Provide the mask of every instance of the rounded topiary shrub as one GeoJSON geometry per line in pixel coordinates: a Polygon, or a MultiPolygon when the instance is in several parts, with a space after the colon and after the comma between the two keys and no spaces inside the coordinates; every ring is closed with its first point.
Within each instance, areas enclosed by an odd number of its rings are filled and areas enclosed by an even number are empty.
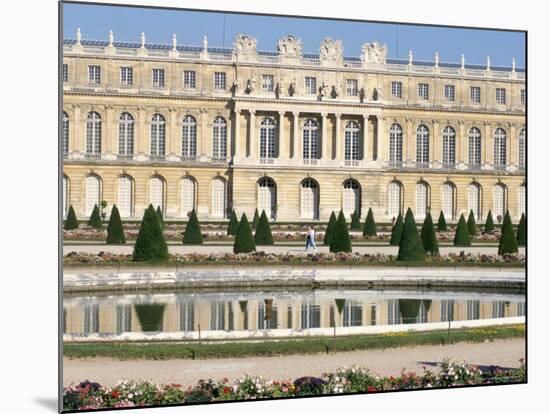
{"type": "Polygon", "coordinates": [[[88,224],[89,226],[99,230],[103,228],[102,222],[100,214],[99,207],[95,204],[91,215],[89,219],[88,224]]]}
{"type": "Polygon", "coordinates": [[[495,228],[495,227],[492,215],[491,210],[489,210],[486,220],[484,228],[484,231],[487,233],[492,232],[495,228]]]}
{"type": "Polygon", "coordinates": [[[437,231],[444,232],[442,231],[447,231],[447,224],[444,215],[443,211],[441,211],[438,220],[437,231]]]}
{"type": "Polygon", "coordinates": [[[330,251],[334,253],[345,252],[352,252],[351,240],[349,234],[345,218],[343,211],[340,211],[338,218],[334,227],[334,232],[331,239],[329,247],[330,251]]]}
{"type": "Polygon", "coordinates": [[[274,245],[272,233],[268,219],[264,209],[262,210],[258,223],[255,234],[254,239],[256,245],[274,245]]]}
{"type": "Polygon", "coordinates": [[[78,229],[79,225],[74,209],[72,205],[70,205],[69,208],[66,220],[65,221],[64,228],[65,230],[69,230],[78,229]]]}
{"type": "Polygon", "coordinates": [[[408,207],[403,226],[402,233],[400,240],[398,255],[397,259],[401,261],[420,261],[424,260],[425,255],[423,246],[418,233],[414,216],[411,209],[408,207]]]}
{"type": "Polygon", "coordinates": [[[106,244],[125,244],[126,241],[122,224],[118,208],[113,204],[107,228],[107,235],[106,244]]]}
{"type": "Polygon", "coordinates": [[[431,255],[435,255],[439,254],[438,244],[434,227],[431,215],[428,211],[423,224],[421,231],[420,236],[425,253],[430,253],[431,255]]]}
{"type": "Polygon", "coordinates": [[[467,222],[469,232],[471,236],[473,236],[477,234],[477,229],[476,220],[474,215],[473,210],[470,210],[469,216],[467,222]]]}
{"type": "Polygon", "coordinates": [[[186,245],[201,245],[203,244],[201,228],[195,210],[193,209],[190,214],[189,219],[187,223],[183,238],[182,243],[186,245]]]}
{"type": "Polygon", "coordinates": [[[361,226],[359,214],[356,210],[351,216],[351,220],[350,229],[353,230],[361,230],[361,226]]]}
{"type": "Polygon", "coordinates": [[[403,228],[403,218],[401,213],[400,212],[393,226],[390,241],[389,245],[393,246],[399,246],[400,241],[403,228]]]}
{"type": "Polygon", "coordinates": [[[143,217],[134,247],[133,258],[134,261],[165,261],[169,258],[167,245],[160,224],[158,217],[153,206],[150,204],[146,210],[143,217]]]}
{"type": "Polygon", "coordinates": [[[332,238],[333,232],[334,234],[334,229],[337,219],[335,214],[333,210],[330,216],[328,224],[325,231],[323,243],[326,246],[330,246],[330,242],[332,238]]]}
{"type": "Polygon", "coordinates": [[[377,234],[376,224],[374,218],[373,213],[371,208],[369,208],[365,222],[363,228],[363,236],[368,237],[372,236],[376,236],[377,234]]]}
{"type": "Polygon", "coordinates": [[[234,209],[232,209],[231,212],[227,230],[227,235],[236,235],[239,223],[234,209]]]}
{"type": "Polygon", "coordinates": [[[237,232],[234,243],[233,250],[235,254],[242,253],[248,253],[252,252],[256,250],[256,248],[252,234],[252,230],[249,222],[245,213],[243,213],[238,227],[237,232]]]}
{"type": "Polygon", "coordinates": [[[526,244],[527,239],[526,230],[526,218],[525,213],[522,213],[520,220],[518,225],[516,238],[518,243],[518,246],[525,246],[526,244]]]}
{"type": "Polygon", "coordinates": [[[504,217],[501,234],[498,250],[499,255],[518,253],[518,245],[509,213],[508,210],[504,217]]]}
{"type": "Polygon", "coordinates": [[[471,246],[471,238],[466,221],[463,214],[461,214],[458,224],[456,228],[454,240],[454,246],[459,246],[464,247],[471,246]]]}

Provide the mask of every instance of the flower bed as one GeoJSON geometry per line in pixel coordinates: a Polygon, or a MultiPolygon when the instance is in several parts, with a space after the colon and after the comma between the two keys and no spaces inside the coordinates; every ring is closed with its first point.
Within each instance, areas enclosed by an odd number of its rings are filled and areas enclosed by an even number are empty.
{"type": "Polygon", "coordinates": [[[91,409],[204,403],[218,401],[236,401],[272,398],[286,398],[299,396],[328,395],[356,393],[371,393],[387,391],[479,385],[524,383],[526,379],[526,367],[523,359],[519,368],[508,370],[492,367],[484,372],[475,366],[462,363],[456,363],[446,360],[437,365],[437,369],[434,373],[425,367],[421,375],[403,370],[399,376],[381,377],[367,369],[356,366],[339,368],[336,372],[324,374],[320,377],[302,377],[293,381],[287,380],[280,381],[247,375],[232,382],[227,379],[221,381],[201,380],[194,386],[185,387],[179,384],[170,384],[160,385],[145,381],[121,381],[114,387],[105,387],[93,382],[85,381],[77,385],[66,387],[63,393],[63,402],[64,410],[93,410],[91,409]]]}
{"type": "MultiPolygon", "coordinates": [[[[410,265],[412,262],[401,262],[393,255],[358,253],[343,253],[277,254],[260,252],[235,254],[231,253],[205,253],[171,254],[167,264],[190,265],[198,264],[233,265],[241,265],[245,264],[260,265],[264,264],[275,265],[343,265],[374,265],[379,264],[410,265]]],[[[501,256],[494,254],[475,254],[462,251],[458,253],[450,253],[445,255],[427,256],[424,261],[418,263],[428,265],[452,265],[457,264],[474,265],[478,264],[511,265],[525,265],[525,255],[517,254],[508,254],[501,256]]],[[[99,252],[98,254],[70,252],[64,256],[64,265],[85,265],[102,264],[106,265],[133,264],[132,255],[128,254],[116,254],[105,252],[99,252]]]]}

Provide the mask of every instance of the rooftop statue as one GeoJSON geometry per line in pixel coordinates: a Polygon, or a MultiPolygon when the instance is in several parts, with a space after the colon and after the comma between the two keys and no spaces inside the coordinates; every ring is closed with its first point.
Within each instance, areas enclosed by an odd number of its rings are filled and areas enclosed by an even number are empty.
{"type": "Polygon", "coordinates": [[[380,46],[377,42],[367,43],[362,44],[361,51],[361,58],[363,63],[384,64],[386,63],[387,53],[387,45],[380,46]]]}
{"type": "Polygon", "coordinates": [[[320,52],[319,57],[322,65],[343,65],[343,46],[341,40],[333,40],[327,36],[321,43],[320,48],[320,52]]]}

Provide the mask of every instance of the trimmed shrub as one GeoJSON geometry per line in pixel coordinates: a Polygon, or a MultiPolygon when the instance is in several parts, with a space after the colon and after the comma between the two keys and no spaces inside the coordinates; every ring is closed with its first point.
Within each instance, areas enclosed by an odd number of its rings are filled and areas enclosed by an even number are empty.
{"type": "Polygon", "coordinates": [[[125,244],[126,241],[121,220],[118,208],[113,204],[107,228],[107,235],[106,244],[125,244]]]}
{"type": "Polygon", "coordinates": [[[272,245],[274,244],[273,240],[272,233],[268,219],[264,209],[261,214],[259,219],[255,234],[254,239],[256,245],[272,245]]]}
{"type": "Polygon", "coordinates": [[[326,246],[330,246],[330,242],[332,238],[334,231],[335,226],[337,219],[335,214],[333,210],[332,212],[325,232],[323,243],[326,246]]]}
{"type": "Polygon", "coordinates": [[[401,213],[400,212],[392,229],[392,231],[390,241],[390,245],[393,246],[399,246],[403,228],[403,218],[401,213]]]}
{"type": "Polygon", "coordinates": [[[233,250],[235,254],[242,253],[249,253],[255,251],[256,247],[254,241],[250,224],[245,213],[243,213],[238,227],[237,232],[234,243],[233,250]]]}
{"type": "Polygon", "coordinates": [[[417,299],[399,299],[398,301],[399,309],[403,324],[411,324],[415,323],[419,313],[421,302],[421,300],[417,299]]]}
{"type": "Polygon", "coordinates": [[[336,298],[335,301],[336,307],[339,315],[341,315],[344,309],[345,305],[345,299],[340,298],[336,298]]]}
{"type": "Polygon", "coordinates": [[[361,226],[359,214],[355,211],[351,216],[351,222],[350,229],[353,230],[361,230],[361,226]]]}
{"type": "Polygon", "coordinates": [[[526,218],[525,213],[522,213],[520,220],[518,225],[516,238],[518,243],[518,246],[525,246],[527,237],[526,232],[526,218]]]}
{"type": "Polygon", "coordinates": [[[164,315],[165,308],[165,304],[135,304],[134,307],[137,316],[141,327],[143,332],[157,332],[161,330],[162,323],[164,315]]]}
{"type": "Polygon", "coordinates": [[[150,204],[146,210],[143,217],[135,244],[133,254],[133,261],[164,261],[169,259],[167,244],[159,222],[158,217],[153,206],[150,204]]]}
{"type": "Polygon", "coordinates": [[[402,233],[399,244],[399,248],[397,260],[404,261],[420,261],[424,260],[425,255],[423,246],[418,233],[414,216],[410,208],[408,207],[403,226],[402,233]]]}
{"type": "Polygon", "coordinates": [[[69,208],[66,220],[65,219],[64,229],[66,230],[70,230],[79,228],[79,224],[73,207],[74,206],[70,205],[69,208]]]}
{"type": "Polygon", "coordinates": [[[424,251],[433,255],[439,254],[438,244],[434,227],[431,215],[428,211],[423,224],[420,235],[424,251]]]}
{"type": "Polygon", "coordinates": [[[491,210],[489,210],[485,224],[484,229],[485,232],[487,233],[491,232],[495,229],[494,222],[492,216],[491,210]]]}
{"type": "Polygon", "coordinates": [[[516,237],[514,233],[513,227],[510,216],[508,210],[504,217],[501,234],[498,251],[498,254],[501,255],[518,252],[518,243],[516,237]]]}
{"type": "Polygon", "coordinates": [[[471,246],[471,238],[466,221],[462,213],[455,232],[454,242],[454,246],[461,246],[465,247],[467,246],[471,246]]]}
{"type": "Polygon", "coordinates": [[[252,229],[256,229],[257,225],[258,225],[259,217],[259,213],[257,208],[256,207],[255,212],[253,218],[252,225],[252,229]]]}
{"type": "Polygon", "coordinates": [[[99,207],[95,204],[91,215],[89,219],[88,224],[89,226],[99,230],[103,228],[102,222],[100,214],[99,207]]]}
{"type": "Polygon", "coordinates": [[[468,229],[471,236],[473,236],[477,233],[477,229],[475,217],[473,211],[474,210],[470,210],[469,216],[467,222],[468,229]]]}
{"type": "Polygon", "coordinates": [[[441,231],[447,231],[447,226],[446,221],[444,216],[443,211],[441,211],[438,220],[437,231],[443,232],[441,231]]]}
{"type": "Polygon", "coordinates": [[[236,235],[238,227],[239,222],[238,221],[235,211],[232,209],[230,216],[230,218],[227,230],[227,235],[236,235]]]}
{"type": "Polygon", "coordinates": [[[376,236],[377,234],[376,225],[373,214],[371,208],[369,208],[368,212],[363,228],[363,236],[367,237],[368,236],[376,236]]]}
{"type": "Polygon", "coordinates": [[[191,212],[189,219],[187,223],[182,243],[186,245],[202,245],[203,243],[201,229],[195,210],[193,209],[191,212]]]}
{"type": "Polygon", "coordinates": [[[165,225],[164,222],[163,213],[160,207],[161,206],[157,206],[156,213],[159,220],[160,225],[162,230],[164,230],[165,225]]]}
{"type": "Polygon", "coordinates": [[[334,232],[331,238],[329,247],[330,251],[334,253],[343,252],[347,252],[351,253],[352,249],[351,242],[345,218],[343,211],[340,211],[338,218],[334,227],[334,232]]]}

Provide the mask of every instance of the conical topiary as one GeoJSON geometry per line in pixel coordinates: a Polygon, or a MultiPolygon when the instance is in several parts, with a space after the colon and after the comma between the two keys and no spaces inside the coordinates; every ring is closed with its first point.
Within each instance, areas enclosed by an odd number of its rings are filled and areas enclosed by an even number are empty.
{"type": "Polygon", "coordinates": [[[356,210],[351,216],[351,220],[350,229],[353,230],[361,230],[361,226],[359,214],[358,214],[356,210]]]}
{"type": "Polygon", "coordinates": [[[182,243],[186,245],[199,245],[203,244],[201,229],[200,224],[194,209],[193,209],[190,214],[186,227],[184,234],[182,243]]]}
{"type": "Polygon", "coordinates": [[[518,243],[516,237],[514,233],[513,227],[510,216],[508,210],[504,217],[501,234],[498,251],[498,254],[501,255],[513,253],[518,253],[518,243]]]}
{"type": "Polygon", "coordinates": [[[365,222],[363,228],[363,236],[367,237],[370,236],[376,236],[377,234],[376,225],[373,214],[371,208],[369,208],[365,222]]]}
{"type": "Polygon", "coordinates": [[[74,206],[70,205],[69,208],[66,220],[65,219],[64,229],[66,230],[70,230],[79,228],[79,224],[73,207],[74,206]]]}
{"type": "Polygon", "coordinates": [[[491,210],[489,210],[486,220],[484,228],[484,231],[487,233],[491,232],[495,229],[494,222],[492,216],[491,210]]]}
{"type": "Polygon", "coordinates": [[[98,204],[95,204],[91,215],[89,219],[88,224],[89,226],[99,230],[103,227],[99,209],[97,205],[98,204]]]}
{"type": "Polygon", "coordinates": [[[249,253],[255,251],[256,247],[254,241],[250,224],[245,213],[243,213],[238,227],[237,232],[234,243],[233,250],[235,254],[242,253],[249,253]]]}
{"type": "Polygon", "coordinates": [[[461,247],[471,246],[471,238],[466,221],[462,213],[456,228],[454,240],[454,246],[463,246],[461,247]]]}
{"type": "Polygon", "coordinates": [[[143,332],[157,332],[161,331],[165,308],[165,304],[135,304],[134,307],[136,314],[143,332]]]}
{"type": "Polygon", "coordinates": [[[259,219],[255,234],[254,239],[256,245],[272,245],[274,244],[273,240],[272,233],[268,219],[264,209],[261,214],[259,219]]]}
{"type": "Polygon", "coordinates": [[[339,314],[341,315],[344,309],[345,305],[345,299],[340,298],[336,298],[338,299],[335,299],[335,302],[338,313],[339,314]]]}
{"type": "Polygon", "coordinates": [[[404,324],[412,324],[416,323],[418,316],[421,304],[421,300],[417,299],[399,299],[398,301],[400,316],[401,314],[401,322],[404,324]]]}
{"type": "Polygon", "coordinates": [[[352,252],[352,248],[348,230],[345,218],[343,211],[340,211],[338,218],[334,227],[334,232],[331,238],[330,244],[329,248],[331,252],[335,253],[344,252],[352,252]]]}
{"type": "Polygon", "coordinates": [[[330,242],[332,238],[334,231],[334,229],[337,219],[335,214],[332,210],[325,232],[323,243],[326,246],[330,246],[330,242]]]}
{"type": "Polygon", "coordinates": [[[438,220],[437,231],[447,231],[447,224],[444,216],[443,211],[441,211],[438,220]]]}
{"type": "Polygon", "coordinates": [[[518,246],[525,246],[526,244],[527,237],[526,232],[526,220],[525,213],[522,213],[520,220],[518,225],[516,238],[518,243],[518,246]]]}
{"type": "Polygon", "coordinates": [[[401,238],[400,239],[398,255],[397,259],[401,261],[423,261],[425,255],[423,246],[418,233],[414,216],[411,209],[408,207],[403,226],[401,238]]]}
{"type": "Polygon", "coordinates": [[[252,229],[256,229],[257,225],[258,225],[259,217],[259,213],[257,208],[256,207],[254,214],[252,224],[252,229]]]}
{"type": "Polygon", "coordinates": [[[235,211],[232,209],[231,211],[230,218],[227,230],[227,235],[236,235],[237,230],[239,222],[238,221],[235,211]]]}
{"type": "Polygon", "coordinates": [[[158,207],[157,205],[156,213],[159,220],[160,226],[161,224],[161,229],[164,230],[165,225],[164,223],[164,219],[162,210],[159,205],[158,207]]]}
{"type": "Polygon", "coordinates": [[[469,216],[467,222],[468,229],[471,236],[473,236],[477,233],[477,229],[475,217],[473,211],[474,210],[470,210],[469,216]]]}
{"type": "Polygon", "coordinates": [[[153,206],[150,204],[146,210],[143,217],[134,247],[133,258],[134,261],[164,261],[169,259],[167,244],[159,222],[158,217],[153,206]]]}
{"type": "Polygon", "coordinates": [[[107,228],[107,235],[106,244],[125,244],[126,241],[121,220],[118,208],[113,204],[107,228]]]}
{"type": "Polygon", "coordinates": [[[390,245],[393,246],[399,246],[403,228],[403,218],[401,213],[400,212],[392,229],[392,231],[390,241],[390,245]]]}
{"type": "Polygon", "coordinates": [[[431,215],[428,211],[421,230],[420,236],[425,253],[430,253],[431,255],[435,255],[439,254],[438,244],[434,227],[431,215]]]}

